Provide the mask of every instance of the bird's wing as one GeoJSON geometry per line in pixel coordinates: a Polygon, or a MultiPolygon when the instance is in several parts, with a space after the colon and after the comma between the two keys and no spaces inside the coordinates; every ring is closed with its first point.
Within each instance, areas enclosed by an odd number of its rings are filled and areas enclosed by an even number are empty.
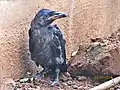
{"type": "Polygon", "coordinates": [[[33,30],[29,29],[29,47],[30,53],[32,53],[34,49],[34,43],[32,42],[33,40],[32,31],[33,30]]]}
{"type": "Polygon", "coordinates": [[[58,26],[56,25],[54,25],[55,30],[54,33],[58,38],[59,39],[62,51],[62,55],[64,59],[66,59],[66,55],[65,44],[66,43],[62,33],[58,26]]]}
{"type": "Polygon", "coordinates": [[[58,62],[60,62],[60,61],[63,62],[60,67],[61,72],[66,72],[67,70],[66,57],[65,43],[65,40],[61,31],[56,24],[55,26],[54,24],[54,34],[57,38],[57,40],[54,40],[58,42],[59,42],[60,48],[59,47],[60,52],[60,56],[62,53],[62,58],[64,58],[59,61],[59,59],[58,62]]]}

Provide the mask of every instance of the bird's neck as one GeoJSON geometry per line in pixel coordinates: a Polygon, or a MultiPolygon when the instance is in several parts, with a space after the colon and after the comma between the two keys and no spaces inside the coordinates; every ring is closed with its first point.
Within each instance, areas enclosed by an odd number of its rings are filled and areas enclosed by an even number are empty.
{"type": "Polygon", "coordinates": [[[51,23],[55,20],[51,19],[49,20],[44,21],[42,20],[33,20],[31,24],[32,27],[37,28],[46,27],[50,25],[51,25],[51,23]]]}
{"type": "Polygon", "coordinates": [[[43,26],[47,26],[51,24],[54,20],[51,19],[46,21],[41,25],[43,26]]]}

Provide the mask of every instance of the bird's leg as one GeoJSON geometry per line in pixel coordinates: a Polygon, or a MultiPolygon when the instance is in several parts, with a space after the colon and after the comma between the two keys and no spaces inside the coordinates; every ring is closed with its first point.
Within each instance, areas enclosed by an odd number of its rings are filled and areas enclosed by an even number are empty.
{"type": "Polygon", "coordinates": [[[55,70],[54,79],[52,83],[51,84],[52,86],[56,85],[60,85],[59,80],[60,69],[56,68],[55,70]]]}
{"type": "Polygon", "coordinates": [[[36,74],[35,78],[39,79],[43,78],[46,73],[47,73],[48,69],[46,68],[44,68],[41,72],[36,74]]]}
{"type": "Polygon", "coordinates": [[[44,70],[43,68],[43,70],[35,75],[35,78],[40,79],[43,77],[44,77],[45,68],[44,70]]]}

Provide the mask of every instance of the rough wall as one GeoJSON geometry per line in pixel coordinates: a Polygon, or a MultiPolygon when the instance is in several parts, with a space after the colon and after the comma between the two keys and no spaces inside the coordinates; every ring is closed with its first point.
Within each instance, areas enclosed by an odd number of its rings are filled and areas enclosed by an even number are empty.
{"type": "Polygon", "coordinates": [[[50,8],[58,11],[62,11],[67,13],[71,16],[70,17],[62,20],[56,21],[60,24],[59,25],[64,32],[67,42],[66,46],[67,48],[67,56],[69,57],[71,53],[77,49],[78,49],[79,44],[89,42],[90,38],[97,37],[105,37],[109,35],[116,30],[120,28],[120,17],[119,15],[120,11],[119,7],[120,5],[120,1],[118,0],[34,0],[34,3],[33,0],[5,0],[1,0],[0,3],[0,78],[7,77],[19,78],[20,77],[25,73],[27,69],[26,70],[25,62],[28,58],[27,59],[28,54],[27,50],[29,49],[27,48],[28,42],[28,31],[30,22],[33,18],[35,14],[39,9],[44,8],[50,8]]]}

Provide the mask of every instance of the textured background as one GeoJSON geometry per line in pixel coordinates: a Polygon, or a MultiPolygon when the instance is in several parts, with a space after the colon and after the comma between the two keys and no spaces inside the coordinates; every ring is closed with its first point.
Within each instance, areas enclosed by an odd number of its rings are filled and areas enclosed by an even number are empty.
{"type": "Polygon", "coordinates": [[[29,58],[28,57],[28,31],[30,23],[34,16],[36,12],[42,8],[49,8],[54,10],[61,11],[68,13],[70,17],[65,19],[59,20],[57,22],[63,31],[65,35],[65,37],[67,41],[66,48],[67,46],[67,57],[69,58],[71,53],[76,50],[78,49],[79,44],[83,44],[90,41],[90,38],[99,37],[106,37],[110,35],[113,32],[119,29],[120,27],[120,10],[119,5],[120,7],[120,1],[118,0],[33,0],[0,0],[0,79],[4,78],[2,77],[7,77],[18,78],[24,75],[25,72],[29,69],[27,65],[26,67],[26,62],[29,58]]]}

